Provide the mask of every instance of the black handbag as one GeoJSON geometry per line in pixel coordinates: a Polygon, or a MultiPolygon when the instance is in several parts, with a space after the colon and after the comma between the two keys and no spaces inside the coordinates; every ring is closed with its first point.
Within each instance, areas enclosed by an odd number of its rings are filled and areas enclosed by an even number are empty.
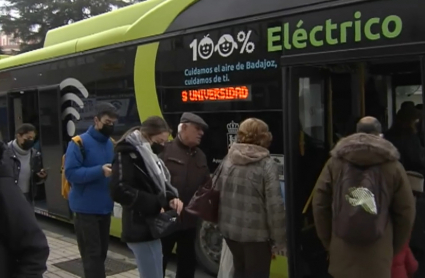
{"type": "Polygon", "coordinates": [[[178,214],[175,210],[170,210],[153,217],[146,218],[146,222],[148,225],[150,231],[153,238],[158,239],[164,237],[165,237],[171,234],[176,230],[178,214]]]}

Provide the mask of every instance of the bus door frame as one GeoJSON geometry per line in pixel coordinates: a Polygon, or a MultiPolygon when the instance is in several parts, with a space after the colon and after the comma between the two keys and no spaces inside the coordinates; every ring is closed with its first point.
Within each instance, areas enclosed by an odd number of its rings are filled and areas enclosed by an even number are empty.
{"type": "MultiPolygon", "coordinates": [[[[285,161],[284,165],[285,169],[285,190],[286,206],[288,211],[292,211],[292,213],[287,213],[287,227],[288,249],[288,258],[289,277],[303,277],[305,268],[301,267],[302,263],[300,259],[300,239],[299,234],[301,230],[295,228],[300,224],[299,214],[294,212],[298,206],[295,202],[297,198],[297,192],[291,188],[297,188],[290,185],[297,183],[298,177],[293,177],[299,174],[291,175],[289,173],[298,173],[299,154],[303,154],[303,142],[301,142],[301,129],[299,119],[299,97],[298,93],[289,94],[284,91],[292,91],[293,87],[293,67],[289,67],[285,65],[282,70],[283,98],[283,111],[284,147],[285,161]],[[290,181],[286,185],[286,180],[290,181]]],[[[299,68],[309,68],[304,77],[321,77],[322,81],[321,85],[321,89],[323,93],[323,103],[327,108],[328,102],[328,94],[330,83],[330,75],[328,71],[305,67],[300,65],[299,68]]],[[[324,113],[324,127],[328,126],[329,113],[324,113]]],[[[326,129],[324,133],[325,141],[328,141],[329,131],[326,129]]],[[[328,151],[329,145],[324,146],[328,151]]],[[[297,74],[297,76],[304,76],[297,74]]]]}
{"type": "MultiPolygon", "coordinates": [[[[35,87],[24,87],[26,88],[16,89],[12,91],[8,91],[6,94],[7,106],[7,112],[9,124],[9,139],[12,140],[15,138],[15,132],[17,127],[24,123],[24,119],[20,119],[23,121],[18,124],[17,124],[16,120],[15,109],[15,99],[19,98],[26,93],[32,93],[37,94],[37,98],[38,96],[38,89],[35,87]],[[13,121],[13,125],[10,124],[11,121],[13,121]]],[[[22,112],[23,112],[22,105],[22,99],[20,102],[22,112]]]]}
{"type": "Polygon", "coordinates": [[[63,150],[62,118],[61,115],[61,93],[59,85],[51,85],[53,86],[38,87],[39,116],[40,128],[40,144],[42,152],[43,167],[49,167],[48,176],[46,180],[45,185],[47,208],[47,212],[49,216],[61,218],[67,220],[73,219],[67,200],[62,197],[61,192],[61,170],[63,150]],[[55,131],[58,133],[53,137],[55,131]],[[43,128],[48,130],[43,132],[43,128]],[[50,136],[45,136],[47,132],[50,136]],[[49,141],[45,138],[49,137],[49,141]]]}
{"type": "MultiPolygon", "coordinates": [[[[17,122],[16,116],[15,114],[16,104],[15,99],[20,99],[19,95],[21,95],[26,90],[22,90],[18,91],[10,91],[6,93],[7,103],[8,119],[9,123],[13,122],[13,125],[9,124],[9,137],[12,141],[15,137],[15,133],[17,126],[18,126],[23,123],[24,123],[22,118],[21,121],[22,122],[17,122]]],[[[21,112],[22,112],[22,100],[20,100],[21,104],[21,112]]],[[[22,117],[22,113],[21,113],[21,117],[22,117]]]]}
{"type": "MultiPolygon", "coordinates": [[[[421,55],[420,57],[421,67],[422,86],[422,103],[425,104],[425,65],[425,55],[421,55]]],[[[425,110],[423,107],[422,112],[422,131],[425,131],[425,110]]],[[[425,141],[425,132],[422,132],[423,138],[422,137],[424,143],[425,141]]]]}
{"type": "MultiPolygon", "coordinates": [[[[417,56],[421,63],[422,77],[422,88],[425,88],[425,42],[355,49],[322,52],[292,55],[283,55],[281,58],[282,71],[283,107],[283,139],[285,159],[284,168],[286,178],[285,183],[287,218],[288,250],[288,261],[289,277],[294,278],[302,277],[303,264],[300,251],[300,236],[299,231],[295,226],[298,220],[294,218],[299,214],[295,211],[297,206],[294,202],[294,190],[299,182],[298,172],[300,171],[298,162],[299,142],[299,97],[297,93],[292,92],[292,69],[295,67],[305,67],[323,64],[363,61],[374,59],[409,56],[417,56]]],[[[425,108],[422,117],[425,127],[425,108]]],[[[325,105],[326,112],[329,108],[325,98],[325,105]]],[[[425,94],[421,95],[425,104],[425,94]]]]}

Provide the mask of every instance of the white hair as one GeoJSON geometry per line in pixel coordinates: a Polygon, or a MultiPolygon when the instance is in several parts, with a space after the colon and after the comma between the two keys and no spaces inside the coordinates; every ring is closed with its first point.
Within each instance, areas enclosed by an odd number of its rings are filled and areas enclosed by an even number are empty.
{"type": "Polygon", "coordinates": [[[191,123],[180,123],[178,126],[177,133],[180,134],[182,130],[183,126],[191,125],[189,124],[191,123]]]}

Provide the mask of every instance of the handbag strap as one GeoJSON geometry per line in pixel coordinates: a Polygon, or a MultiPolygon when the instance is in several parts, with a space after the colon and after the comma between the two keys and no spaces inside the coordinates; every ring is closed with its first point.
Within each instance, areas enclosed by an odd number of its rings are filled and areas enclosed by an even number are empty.
{"type": "Polygon", "coordinates": [[[216,169],[213,174],[212,179],[216,178],[215,179],[214,182],[212,184],[212,188],[215,188],[216,186],[217,181],[221,174],[224,167],[223,167],[225,160],[226,162],[227,156],[227,154],[223,159],[222,161],[216,169]]]}

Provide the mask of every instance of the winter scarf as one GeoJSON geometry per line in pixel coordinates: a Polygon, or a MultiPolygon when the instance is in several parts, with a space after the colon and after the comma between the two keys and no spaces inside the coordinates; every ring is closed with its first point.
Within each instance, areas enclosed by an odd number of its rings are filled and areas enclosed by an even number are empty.
{"type": "Polygon", "coordinates": [[[144,161],[149,175],[150,176],[161,193],[162,194],[166,195],[167,192],[171,192],[174,196],[178,196],[178,190],[172,186],[170,182],[170,174],[163,161],[159,159],[157,155],[152,152],[151,146],[147,139],[143,137],[139,130],[136,130],[127,136],[125,140],[136,148],[139,153],[144,161]]]}

